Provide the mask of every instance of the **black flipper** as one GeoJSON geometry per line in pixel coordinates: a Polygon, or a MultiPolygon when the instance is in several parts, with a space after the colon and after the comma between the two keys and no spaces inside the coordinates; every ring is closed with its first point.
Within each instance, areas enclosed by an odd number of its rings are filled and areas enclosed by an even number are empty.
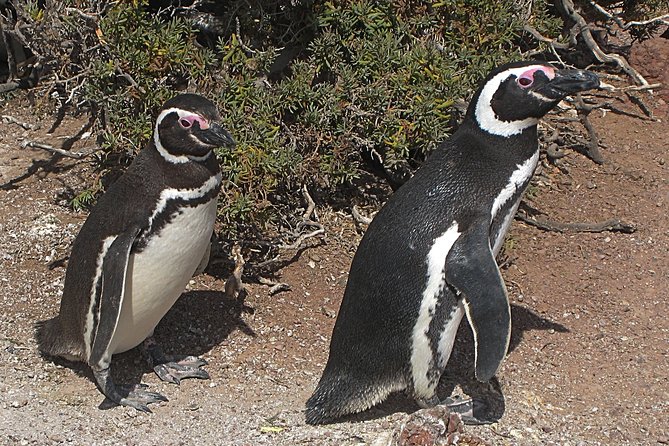
{"type": "Polygon", "coordinates": [[[510,340],[511,326],[510,308],[506,289],[491,249],[489,239],[489,223],[484,220],[480,223],[476,222],[467,227],[453,245],[447,257],[445,270],[446,281],[463,295],[466,313],[474,335],[475,347],[475,370],[477,379],[483,382],[487,381],[494,376],[506,354],[510,340]]]}
{"type": "Polygon", "coordinates": [[[102,369],[108,367],[110,355],[108,351],[109,345],[119,320],[126,282],[126,273],[132,245],[140,231],[140,227],[132,227],[127,231],[122,233],[111,243],[103,260],[101,293],[98,323],[93,339],[89,363],[93,368],[102,369]]]}

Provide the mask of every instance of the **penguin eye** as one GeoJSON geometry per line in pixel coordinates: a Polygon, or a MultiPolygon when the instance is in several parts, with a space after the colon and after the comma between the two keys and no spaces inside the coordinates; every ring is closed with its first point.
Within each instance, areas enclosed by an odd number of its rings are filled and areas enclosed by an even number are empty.
{"type": "Polygon", "coordinates": [[[526,88],[532,85],[533,83],[533,79],[528,77],[520,77],[517,81],[517,82],[522,88],[526,88]]]}
{"type": "Polygon", "coordinates": [[[182,128],[189,128],[193,125],[192,124],[189,120],[183,118],[179,120],[179,123],[182,128]]]}

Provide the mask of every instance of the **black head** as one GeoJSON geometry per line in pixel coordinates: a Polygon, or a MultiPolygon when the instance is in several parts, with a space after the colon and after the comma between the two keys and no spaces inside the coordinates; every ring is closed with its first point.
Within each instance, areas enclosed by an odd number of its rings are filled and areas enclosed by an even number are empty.
{"type": "Polygon", "coordinates": [[[490,133],[501,136],[510,136],[521,133],[525,129],[536,125],[538,121],[564,98],[571,94],[598,87],[600,79],[593,73],[581,70],[558,70],[546,63],[525,61],[508,64],[495,69],[486,79],[472,100],[467,115],[482,129],[490,133]]]}
{"type": "Polygon", "coordinates": [[[219,112],[213,102],[199,95],[187,93],[175,96],[164,104],[157,118],[154,133],[154,143],[161,155],[170,162],[202,161],[208,158],[215,147],[233,147],[235,143],[229,132],[216,122],[220,120],[219,112]]]}

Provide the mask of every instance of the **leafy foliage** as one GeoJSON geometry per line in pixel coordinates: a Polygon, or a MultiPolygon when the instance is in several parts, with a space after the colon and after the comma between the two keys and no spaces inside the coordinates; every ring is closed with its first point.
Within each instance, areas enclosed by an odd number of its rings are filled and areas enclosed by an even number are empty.
{"type": "Polygon", "coordinates": [[[106,125],[102,132],[103,148],[107,151],[123,151],[130,157],[141,148],[151,135],[151,112],[172,96],[179,85],[191,82],[207,85],[209,68],[214,64],[213,52],[195,44],[195,33],[185,20],[175,18],[165,22],[145,9],[142,2],[118,2],[108,12],[100,22],[101,39],[105,46],[107,54],[93,61],[90,81],[87,85],[88,98],[104,107],[106,125]]]}
{"type": "MultiPolygon", "coordinates": [[[[381,175],[393,185],[401,184],[451,130],[453,102],[468,97],[480,79],[494,66],[522,56],[521,51],[540,53],[544,45],[522,31],[527,23],[545,37],[559,38],[565,26],[550,0],[398,0],[254,0],[174,2],[154,0],[53,2],[45,9],[32,0],[14,0],[19,19],[13,24],[43,67],[55,79],[43,97],[52,97],[55,90],[61,104],[94,104],[100,111],[100,138],[102,150],[95,158],[101,171],[121,169],[151,137],[151,123],[157,107],[180,90],[197,91],[218,102],[225,124],[238,142],[236,149],[217,153],[226,177],[220,219],[229,231],[246,224],[258,226],[285,218],[297,208],[301,183],[332,191],[323,200],[350,185],[364,169],[381,175]]],[[[667,0],[624,1],[621,16],[652,16],[667,0]]],[[[102,181],[78,195],[72,205],[88,205],[106,182],[102,181]]]]}

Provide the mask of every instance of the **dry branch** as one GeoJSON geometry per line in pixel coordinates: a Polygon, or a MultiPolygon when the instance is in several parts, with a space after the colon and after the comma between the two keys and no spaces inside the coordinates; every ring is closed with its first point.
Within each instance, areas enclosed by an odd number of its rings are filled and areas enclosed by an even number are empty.
{"type": "Polygon", "coordinates": [[[231,251],[232,256],[234,257],[235,265],[233,272],[230,277],[226,281],[224,287],[224,292],[227,297],[232,298],[236,298],[243,289],[244,287],[242,279],[243,270],[244,270],[245,261],[241,253],[241,245],[235,244],[231,251]]]}
{"type": "Polygon", "coordinates": [[[575,100],[576,110],[580,121],[586,129],[589,137],[586,146],[586,155],[596,163],[602,165],[605,161],[599,150],[599,139],[593,126],[588,117],[590,113],[594,110],[594,107],[585,104],[580,93],[576,95],[575,100]]]}
{"type": "Polygon", "coordinates": [[[560,0],[560,4],[565,12],[568,18],[572,20],[576,25],[577,30],[592,53],[600,62],[609,63],[614,63],[632,78],[637,83],[644,86],[649,84],[645,78],[633,68],[629,64],[622,56],[615,54],[608,54],[603,51],[596,42],[586,21],[583,16],[576,11],[574,4],[572,0],[560,0]]]}
{"type": "Polygon", "coordinates": [[[17,119],[9,115],[2,115],[1,118],[6,121],[17,125],[21,127],[25,130],[29,130],[33,128],[34,126],[32,124],[20,121],[17,119]]]}
{"type": "Polygon", "coordinates": [[[596,233],[609,231],[612,232],[620,232],[629,234],[636,232],[636,228],[633,224],[626,223],[616,218],[597,223],[563,223],[546,220],[539,220],[528,217],[518,212],[516,219],[542,230],[552,232],[585,232],[596,233]]]}
{"type": "Polygon", "coordinates": [[[352,208],[352,215],[355,221],[360,224],[369,225],[373,219],[373,217],[369,217],[365,216],[362,215],[357,208],[358,207],[354,205],[352,208]]]}
{"type": "Polygon", "coordinates": [[[72,152],[58,148],[52,146],[48,144],[32,141],[24,141],[21,145],[22,148],[31,147],[45,150],[67,157],[78,159],[84,158],[87,154],[76,152],[72,152]]]}

